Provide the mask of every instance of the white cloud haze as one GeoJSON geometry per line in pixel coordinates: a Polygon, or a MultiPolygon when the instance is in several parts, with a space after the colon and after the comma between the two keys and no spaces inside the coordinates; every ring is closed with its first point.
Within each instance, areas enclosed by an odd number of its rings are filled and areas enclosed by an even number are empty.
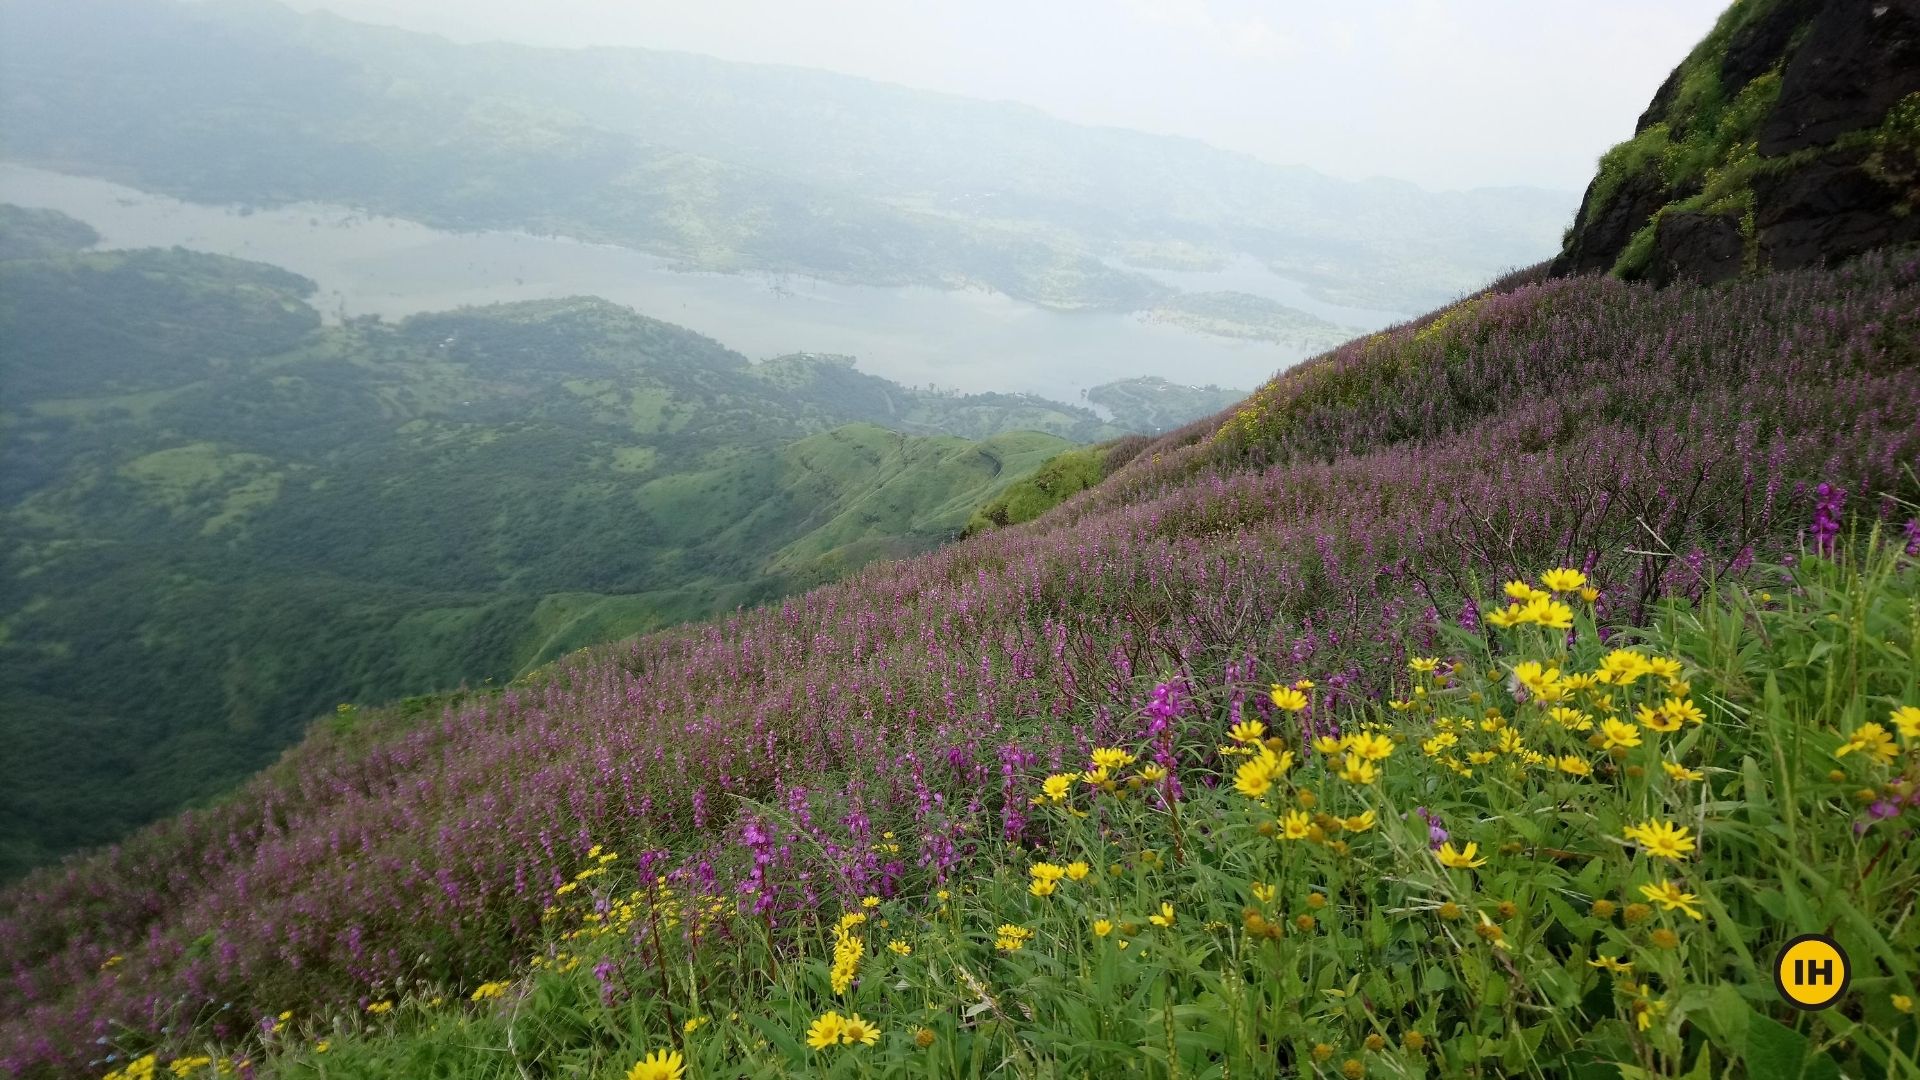
{"type": "Polygon", "coordinates": [[[1292,0],[954,0],[684,0],[293,0],[300,9],[324,8],[358,20],[425,30],[463,41],[502,40],[553,46],[629,45],[823,69],[975,97],[1021,101],[1071,120],[1190,136],[1280,163],[1303,164],[1345,177],[1390,176],[1437,188],[1513,184],[1579,189],[1602,151],[1625,136],[1663,77],[1711,26],[1727,0],[1292,0]]]}

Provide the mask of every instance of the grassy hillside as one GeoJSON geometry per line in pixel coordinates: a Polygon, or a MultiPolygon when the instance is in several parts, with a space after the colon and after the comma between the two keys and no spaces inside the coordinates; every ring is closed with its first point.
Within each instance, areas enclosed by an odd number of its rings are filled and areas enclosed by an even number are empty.
{"type": "MultiPolygon", "coordinates": [[[[633,246],[707,270],[770,269],[873,284],[987,285],[1014,297],[1061,308],[1145,309],[1172,291],[1124,265],[1165,263],[1173,252],[1217,266],[1233,251],[1251,255],[1352,306],[1414,311],[1456,296],[1501,269],[1547,256],[1572,202],[1562,194],[1517,189],[1435,195],[1395,181],[1347,182],[1171,138],[1067,124],[1025,107],[979,102],[820,73],[634,49],[547,50],[496,45],[467,46],[260,3],[14,0],[0,49],[0,120],[7,156],[199,201],[277,204],[306,199],[340,202],[448,228],[513,227],[633,246]]],[[[1234,304],[1233,326],[1297,336],[1325,325],[1259,302],[1234,304]]],[[[1220,324],[1221,311],[1181,316],[1220,324]]]]}
{"type": "Polygon", "coordinates": [[[273,267],[178,251],[75,253],[89,238],[42,214],[7,217],[6,250],[35,257],[0,260],[0,593],[0,825],[0,878],[126,830],[226,788],[269,761],[317,714],[338,704],[502,681],[583,645],[712,614],[831,580],[873,559],[917,554],[958,533],[974,508],[1072,442],[1116,434],[1087,410],[1015,396],[918,393],[855,370],[843,358],[794,356],[755,366],[716,342],[595,299],[522,304],[324,328],[306,300],[311,283],[273,267]]]}
{"type": "Polygon", "coordinates": [[[1007,488],[972,514],[966,531],[971,535],[1032,520],[1077,494],[1094,487],[1150,442],[1143,436],[1132,436],[1091,448],[1077,448],[1055,456],[1007,488]]]}
{"type": "Polygon", "coordinates": [[[221,1047],[299,1075],[620,1075],[645,1052],[681,1049],[703,1074],[1110,1072],[1118,1061],[1147,1073],[1676,1076],[1710,1054],[1745,1076],[1819,1052],[1859,1075],[1900,1075],[1912,1051],[1912,866],[1880,808],[1909,765],[1888,710],[1913,703],[1912,562],[1896,550],[1848,556],[1871,571],[1764,570],[1920,498],[1920,261],[1896,254],[1706,289],[1581,278],[1515,285],[1418,324],[1357,341],[1276,379],[1232,413],[1161,438],[1100,484],[1036,519],[758,609],[573,655],[504,690],[424,710],[354,710],[216,807],[156,825],[112,851],[35,874],[0,896],[0,1063],[28,1077],[221,1047]],[[1863,963],[1856,1006],[1801,1016],[1768,995],[1760,965],[1794,931],[1833,925],[1863,963]],[[1542,699],[1654,623],[1639,653],[1655,679],[1582,680],[1576,706],[1627,753],[1587,745],[1542,699]],[[828,1011],[882,1021],[873,1045],[824,1038],[828,1011]],[[1685,826],[1693,850],[1664,861],[1639,829],[1650,822],[1685,826]],[[1435,828],[1474,848],[1457,871],[1424,853],[1435,828]],[[1044,896],[1031,862],[1089,865],[1044,896]],[[1264,752],[1292,757],[1263,787],[1241,771],[1264,752]],[[1702,912],[1649,904],[1641,889],[1664,881],[1702,912]],[[1133,756],[1098,775],[1094,747],[1133,756]]]}

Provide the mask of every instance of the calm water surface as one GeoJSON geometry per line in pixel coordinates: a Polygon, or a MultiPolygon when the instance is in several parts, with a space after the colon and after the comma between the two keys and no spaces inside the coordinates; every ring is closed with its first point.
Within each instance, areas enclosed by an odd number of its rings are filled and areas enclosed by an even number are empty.
{"type": "MultiPolygon", "coordinates": [[[[1300,349],[1203,335],[1126,314],[1054,312],[989,291],[847,285],[791,275],[674,272],[665,259],[629,249],[507,231],[453,232],[328,204],[304,203],[257,211],[189,203],[113,183],[0,162],[0,201],[59,210],[95,227],[107,248],[173,246],[272,263],[316,280],[321,292],[312,300],[329,318],[370,314],[391,318],[461,306],[590,294],[701,332],[757,360],[798,350],[852,354],[862,369],[910,385],[935,385],[969,391],[1029,392],[1075,402],[1086,388],[1117,379],[1147,375],[1247,389],[1305,357],[1300,349]]],[[[1264,295],[1361,330],[1399,320],[1400,315],[1315,302],[1297,285],[1246,259],[1218,272],[1157,275],[1188,290],[1232,288],[1264,295]]]]}

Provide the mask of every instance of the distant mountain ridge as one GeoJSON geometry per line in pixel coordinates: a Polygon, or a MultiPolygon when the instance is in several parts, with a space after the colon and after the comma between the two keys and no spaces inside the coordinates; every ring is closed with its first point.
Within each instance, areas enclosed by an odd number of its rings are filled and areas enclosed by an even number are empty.
{"type": "Polygon", "coordinates": [[[1218,257],[1241,251],[1349,305],[1415,311],[1549,253],[1572,198],[1524,189],[1433,194],[1393,181],[1347,182],[1169,137],[1072,125],[1023,106],[980,102],[822,73],[631,49],[549,50],[500,45],[470,46],[247,0],[202,5],[124,0],[13,0],[0,53],[0,122],[6,155],[201,201],[271,203],[308,199],[341,202],[451,228],[516,227],[631,245],[704,269],[772,269],[878,284],[984,285],[1055,308],[1145,309],[1169,290],[1113,261],[1152,264],[1197,247],[1218,257]]]}

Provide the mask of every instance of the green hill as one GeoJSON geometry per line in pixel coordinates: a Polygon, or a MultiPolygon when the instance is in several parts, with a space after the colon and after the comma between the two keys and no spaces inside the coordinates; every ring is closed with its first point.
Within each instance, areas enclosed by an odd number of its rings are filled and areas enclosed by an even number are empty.
{"type": "Polygon", "coordinates": [[[1085,410],[1020,396],[919,393],[857,371],[842,357],[790,356],[756,366],[714,341],[599,300],[574,298],[326,327],[305,300],[311,283],[273,267],[175,250],[79,253],[92,239],[67,218],[7,211],[0,276],[0,448],[0,779],[12,796],[0,812],[0,877],[72,848],[112,840],[141,822],[222,790],[269,760],[332,705],[508,679],[573,648],[740,606],[832,579],[875,559],[913,555],[957,534],[975,508],[1061,450],[1118,432],[1085,410]]]}

